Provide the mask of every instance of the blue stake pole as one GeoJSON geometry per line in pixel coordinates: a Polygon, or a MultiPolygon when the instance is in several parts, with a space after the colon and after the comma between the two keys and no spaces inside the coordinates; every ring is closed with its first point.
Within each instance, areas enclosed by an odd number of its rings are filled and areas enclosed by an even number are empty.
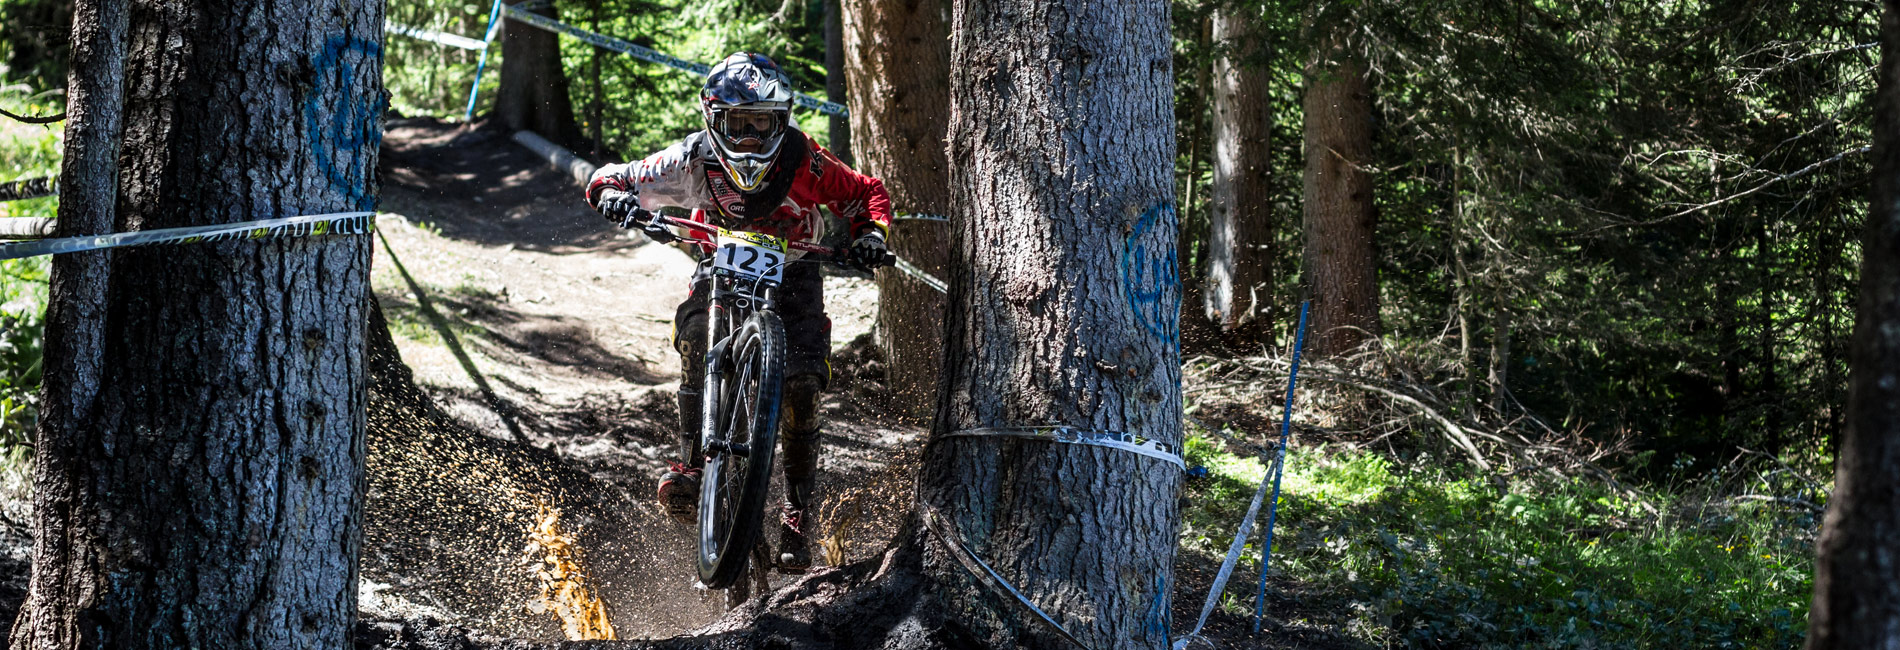
{"type": "Polygon", "coordinates": [[[465,122],[472,121],[472,116],[476,103],[479,86],[489,48],[496,34],[495,30],[501,13],[502,5],[501,0],[495,0],[491,10],[488,25],[484,33],[483,46],[478,61],[478,69],[471,87],[465,115],[465,122]]]}
{"type": "Polygon", "coordinates": [[[1290,435],[1290,420],[1297,374],[1303,349],[1304,335],[1306,328],[1309,302],[1303,300],[1283,413],[1282,435],[1273,470],[1274,485],[1264,540],[1259,586],[1252,630],[1256,634],[1260,633],[1265,604],[1265,593],[1279,499],[1286,452],[1290,435]]]}

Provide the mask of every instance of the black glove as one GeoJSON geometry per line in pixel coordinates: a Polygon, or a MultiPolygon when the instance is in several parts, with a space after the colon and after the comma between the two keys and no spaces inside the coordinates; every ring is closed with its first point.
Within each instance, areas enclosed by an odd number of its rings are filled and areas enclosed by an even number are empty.
{"type": "Polygon", "coordinates": [[[651,213],[639,209],[640,217],[639,229],[651,240],[660,244],[669,244],[681,240],[668,227],[653,219],[651,213]]]}
{"type": "Polygon", "coordinates": [[[860,270],[869,271],[887,263],[888,253],[885,244],[884,235],[876,230],[868,230],[854,241],[849,248],[850,265],[860,270]]]}
{"type": "Polygon", "coordinates": [[[640,208],[636,193],[614,189],[605,189],[596,204],[596,209],[611,222],[623,229],[630,229],[650,220],[651,214],[640,208]]]}

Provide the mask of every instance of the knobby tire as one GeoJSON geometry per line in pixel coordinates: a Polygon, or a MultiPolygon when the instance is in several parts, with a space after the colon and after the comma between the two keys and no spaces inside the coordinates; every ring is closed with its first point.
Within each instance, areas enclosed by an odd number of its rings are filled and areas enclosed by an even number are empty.
{"type": "Polygon", "coordinates": [[[744,579],[750,552],[760,538],[764,507],[769,492],[780,411],[786,338],[780,318],[773,312],[756,312],[739,328],[726,352],[728,373],[707,373],[701,441],[725,439],[746,445],[749,454],[743,457],[727,452],[709,452],[701,485],[698,576],[707,588],[725,589],[744,579]]]}

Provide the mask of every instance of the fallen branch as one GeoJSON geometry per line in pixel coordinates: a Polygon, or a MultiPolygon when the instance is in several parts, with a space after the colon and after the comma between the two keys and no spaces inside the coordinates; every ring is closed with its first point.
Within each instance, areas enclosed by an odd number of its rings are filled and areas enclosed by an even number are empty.
{"type": "Polygon", "coordinates": [[[1465,451],[1471,459],[1478,467],[1487,472],[1495,471],[1493,467],[1471,439],[1468,430],[1433,409],[1419,400],[1403,394],[1380,387],[1316,373],[1314,379],[1361,389],[1380,394],[1397,401],[1411,405],[1440,426],[1458,447],[1465,451]]]}

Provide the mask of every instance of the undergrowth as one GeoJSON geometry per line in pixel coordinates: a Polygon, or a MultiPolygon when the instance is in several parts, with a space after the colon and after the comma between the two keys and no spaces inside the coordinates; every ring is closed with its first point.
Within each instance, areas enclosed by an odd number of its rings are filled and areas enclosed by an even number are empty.
{"type": "MultiPolygon", "coordinates": [[[[1802,644],[1811,589],[1812,539],[1818,528],[1818,511],[1809,507],[1725,499],[1720,492],[1734,485],[1727,477],[1707,476],[1621,493],[1601,483],[1583,480],[1543,483],[1501,482],[1426,455],[1399,462],[1387,455],[1363,450],[1303,447],[1297,445],[1288,453],[1272,571],[1304,583],[1329,586],[1353,606],[1351,634],[1379,646],[1415,648],[1797,648],[1802,644]]],[[[1194,505],[1185,512],[1187,548],[1220,557],[1266,471],[1260,459],[1236,457],[1205,431],[1188,438],[1188,462],[1210,470],[1186,487],[1194,505]]],[[[1252,598],[1233,598],[1258,571],[1258,533],[1230,590],[1230,608],[1252,598]]]]}
{"type": "MultiPolygon", "coordinates": [[[[0,465],[15,467],[25,454],[37,416],[37,397],[42,372],[41,351],[50,264],[43,258],[0,261],[0,465]]],[[[0,119],[0,183],[22,178],[48,177],[57,174],[61,153],[61,124],[31,125],[0,119]]],[[[0,107],[21,115],[52,115],[64,110],[58,94],[33,93],[29,88],[0,82],[0,107]]],[[[57,196],[0,203],[0,218],[56,216],[57,196]]]]}

